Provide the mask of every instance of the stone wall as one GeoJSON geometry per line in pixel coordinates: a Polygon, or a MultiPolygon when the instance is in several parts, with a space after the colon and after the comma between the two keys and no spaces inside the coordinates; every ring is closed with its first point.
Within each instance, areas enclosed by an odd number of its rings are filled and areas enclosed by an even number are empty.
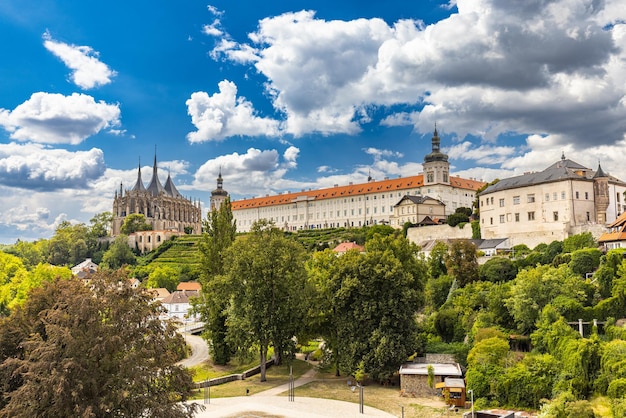
{"type": "Polygon", "coordinates": [[[426,240],[449,239],[472,239],[472,228],[469,222],[462,228],[457,227],[452,227],[446,224],[442,225],[437,225],[409,228],[407,231],[407,237],[410,241],[419,245],[421,243],[426,240]]]}
{"type": "MultiPolygon", "coordinates": [[[[431,396],[437,394],[437,389],[428,387],[428,376],[420,375],[400,375],[400,386],[401,390],[408,394],[419,396],[431,396]]],[[[435,376],[435,380],[433,386],[441,380],[440,376],[435,376]]]]}

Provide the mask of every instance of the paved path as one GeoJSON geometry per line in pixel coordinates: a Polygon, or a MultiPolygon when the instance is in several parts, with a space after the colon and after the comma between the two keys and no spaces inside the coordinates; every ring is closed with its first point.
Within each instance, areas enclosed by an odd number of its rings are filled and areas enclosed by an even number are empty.
{"type": "Polygon", "coordinates": [[[208,347],[206,341],[201,337],[197,336],[187,333],[183,333],[185,340],[187,344],[191,349],[191,355],[187,358],[177,363],[179,365],[189,368],[205,362],[209,359],[208,347]]]}
{"type": "MultiPolygon", "coordinates": [[[[196,414],[196,418],[254,418],[261,417],[284,418],[367,418],[373,417],[388,418],[393,418],[393,415],[371,407],[365,406],[363,415],[359,411],[359,404],[334,400],[316,398],[296,397],[292,403],[287,396],[262,396],[258,396],[222,398],[211,399],[205,410],[196,414]]],[[[202,400],[196,402],[202,404],[202,400]]]]}
{"type": "MultiPolygon", "coordinates": [[[[276,396],[289,390],[289,383],[246,397],[236,397],[211,399],[209,405],[201,401],[195,401],[207,407],[205,411],[196,414],[196,418],[255,418],[259,417],[286,418],[351,418],[364,418],[373,417],[390,418],[395,416],[383,411],[364,405],[364,414],[360,413],[358,403],[345,402],[335,400],[295,396],[294,401],[289,401],[289,396],[276,396]]],[[[313,368],[294,381],[294,387],[298,387],[314,381],[316,372],[313,368]]]]}

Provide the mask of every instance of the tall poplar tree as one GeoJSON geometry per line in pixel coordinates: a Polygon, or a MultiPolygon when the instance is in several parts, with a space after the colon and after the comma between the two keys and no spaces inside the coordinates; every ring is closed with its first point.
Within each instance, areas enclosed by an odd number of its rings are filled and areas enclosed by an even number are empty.
{"type": "Polygon", "coordinates": [[[202,285],[202,298],[197,299],[195,308],[200,314],[202,319],[205,323],[205,329],[203,335],[208,341],[213,361],[217,364],[224,365],[229,362],[232,350],[226,339],[226,311],[229,300],[227,288],[224,284],[224,251],[234,243],[236,232],[236,222],[233,217],[230,200],[228,197],[220,206],[218,210],[214,209],[207,214],[207,218],[203,223],[203,234],[199,244],[201,265],[200,281],[202,285]]]}

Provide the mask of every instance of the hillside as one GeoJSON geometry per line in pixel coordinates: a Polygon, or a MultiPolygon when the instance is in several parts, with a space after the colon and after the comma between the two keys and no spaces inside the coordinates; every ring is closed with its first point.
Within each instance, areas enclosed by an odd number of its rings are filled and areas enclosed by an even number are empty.
{"type": "Polygon", "coordinates": [[[159,248],[143,257],[141,265],[150,265],[154,267],[161,265],[177,268],[190,279],[197,279],[200,264],[200,260],[198,251],[201,235],[184,235],[186,236],[176,237],[163,243],[159,248]]]}

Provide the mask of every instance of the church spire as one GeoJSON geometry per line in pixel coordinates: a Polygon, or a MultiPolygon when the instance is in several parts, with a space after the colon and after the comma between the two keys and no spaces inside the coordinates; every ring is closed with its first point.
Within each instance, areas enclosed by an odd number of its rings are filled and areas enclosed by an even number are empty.
{"type": "Polygon", "coordinates": [[[139,158],[138,169],[138,175],[137,180],[133,188],[131,189],[134,191],[146,191],[146,189],[143,183],[141,173],[141,163],[139,158]]]}
{"type": "Polygon", "coordinates": [[[156,144],[155,146],[155,151],[153,167],[153,173],[151,181],[147,189],[152,195],[156,196],[163,192],[164,192],[164,188],[160,182],[158,175],[157,161],[156,150],[156,144]]]}
{"type": "Polygon", "coordinates": [[[432,148],[432,152],[425,156],[425,163],[436,161],[440,161],[447,162],[449,156],[441,152],[440,148],[440,144],[441,140],[438,134],[437,128],[435,123],[435,127],[433,135],[431,139],[432,148]]]}

